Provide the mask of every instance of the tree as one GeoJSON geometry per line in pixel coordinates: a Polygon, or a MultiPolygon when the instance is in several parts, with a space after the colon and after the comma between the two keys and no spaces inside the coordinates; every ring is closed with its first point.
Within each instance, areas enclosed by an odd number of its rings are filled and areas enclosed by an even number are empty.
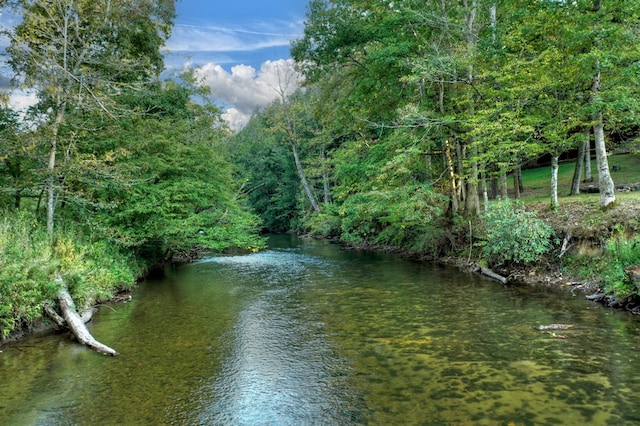
{"type": "MultiPolygon", "coordinates": [[[[601,2],[592,0],[524,2],[520,0],[467,0],[458,2],[401,0],[392,2],[340,0],[314,0],[310,5],[304,35],[293,44],[292,54],[299,62],[307,83],[321,89],[313,110],[323,133],[332,135],[333,195],[342,218],[343,232],[370,241],[372,233],[383,233],[402,221],[387,211],[386,196],[412,193],[418,183],[449,197],[449,215],[478,213],[478,185],[489,200],[488,182],[502,182],[492,192],[507,195],[507,176],[541,155],[550,155],[556,164],[562,154],[583,144],[583,128],[594,128],[601,136],[627,128],[637,121],[637,87],[628,83],[639,79],[638,44],[625,41],[638,39],[638,5],[616,0],[601,2]]],[[[558,205],[557,182],[551,194],[552,205],[558,205]]],[[[522,182],[516,178],[518,195],[522,182]]]]}
{"type": "Polygon", "coordinates": [[[298,200],[300,181],[289,146],[280,143],[279,138],[269,128],[268,117],[264,111],[254,115],[244,128],[230,138],[229,144],[236,167],[235,174],[236,180],[243,183],[243,190],[246,194],[253,211],[261,217],[264,228],[272,232],[286,232],[295,228],[295,221],[298,210],[298,200]]]}
{"type": "MultiPolygon", "coordinates": [[[[60,132],[67,119],[85,112],[98,113],[114,118],[118,115],[116,99],[124,93],[156,80],[163,66],[160,50],[171,29],[174,12],[174,0],[15,0],[10,2],[22,17],[22,21],[14,30],[5,29],[3,33],[9,37],[8,61],[14,72],[22,81],[23,86],[36,89],[39,99],[38,110],[49,133],[46,188],[47,198],[47,233],[53,238],[56,205],[61,183],[65,180],[58,172],[57,159],[60,148],[60,132]]],[[[67,284],[61,271],[56,271],[55,280],[59,288],[57,298],[68,324],[80,341],[106,354],[115,355],[115,351],[98,343],[91,337],[69,301],[67,284]]]]}
{"type": "Polygon", "coordinates": [[[156,78],[164,66],[160,50],[171,29],[174,12],[173,0],[57,0],[53,1],[31,0],[18,0],[11,2],[24,19],[13,31],[5,30],[11,41],[8,51],[10,64],[17,76],[23,78],[23,86],[37,89],[40,102],[39,110],[44,116],[50,135],[47,169],[47,230],[53,232],[57,185],[56,160],[59,149],[59,131],[67,116],[83,111],[98,111],[114,118],[119,113],[114,110],[114,99],[124,91],[143,85],[156,78]]]}
{"type": "Polygon", "coordinates": [[[303,166],[299,150],[301,145],[307,141],[314,138],[317,126],[311,115],[303,93],[299,91],[290,96],[285,96],[284,94],[271,105],[268,115],[269,119],[269,125],[273,131],[277,133],[290,146],[297,172],[305,194],[314,211],[319,214],[322,211],[314,190],[313,190],[303,166]]]}
{"type": "MultiPolygon", "coordinates": [[[[629,95],[635,91],[627,82],[637,73],[638,54],[637,43],[628,43],[628,40],[638,40],[638,32],[633,20],[638,16],[638,5],[612,0],[601,6],[599,1],[562,2],[547,0],[524,5],[507,1],[511,14],[504,36],[506,50],[512,57],[512,75],[519,81],[512,86],[519,91],[519,96],[527,105],[527,112],[545,151],[557,156],[566,150],[584,143],[581,135],[585,128],[593,127],[596,138],[596,148],[598,161],[602,208],[610,205],[616,199],[607,164],[604,127],[614,130],[617,122],[629,119],[637,108],[637,97],[629,95]],[[604,77],[608,86],[603,88],[604,77]]],[[[552,195],[553,203],[557,202],[557,195],[552,195]]]]}
{"type": "Polygon", "coordinates": [[[15,209],[20,208],[23,192],[31,186],[36,159],[34,154],[35,146],[26,140],[31,134],[21,132],[17,113],[7,107],[1,107],[0,113],[0,206],[11,206],[15,209]],[[13,198],[12,202],[1,201],[5,194],[13,198]]]}

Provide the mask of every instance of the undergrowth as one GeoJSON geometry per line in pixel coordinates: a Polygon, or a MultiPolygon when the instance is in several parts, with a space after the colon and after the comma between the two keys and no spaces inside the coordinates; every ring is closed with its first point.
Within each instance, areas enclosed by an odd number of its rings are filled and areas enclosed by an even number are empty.
{"type": "Polygon", "coordinates": [[[80,229],[62,226],[53,236],[49,236],[33,215],[26,212],[5,212],[0,220],[0,305],[0,336],[7,336],[11,331],[29,326],[42,317],[42,304],[55,298],[59,285],[56,281],[57,274],[66,282],[78,306],[84,306],[98,300],[111,298],[118,290],[132,286],[139,271],[139,266],[113,246],[103,241],[94,241],[80,229]]]}

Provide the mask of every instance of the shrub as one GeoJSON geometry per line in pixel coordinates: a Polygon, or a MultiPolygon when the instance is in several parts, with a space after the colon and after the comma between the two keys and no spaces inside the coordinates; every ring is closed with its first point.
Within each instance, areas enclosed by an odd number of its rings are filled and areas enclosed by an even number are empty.
{"type": "Polygon", "coordinates": [[[446,205],[443,197],[424,185],[407,185],[405,186],[354,194],[346,199],[341,209],[342,223],[342,241],[353,244],[364,244],[385,245],[419,251],[430,249],[438,246],[444,234],[438,225],[442,214],[442,207],[446,205]]]}
{"type": "Polygon", "coordinates": [[[4,212],[3,217],[0,221],[0,335],[6,335],[15,329],[31,324],[42,316],[42,303],[55,298],[58,289],[55,279],[57,271],[62,276],[79,306],[93,303],[97,300],[111,298],[116,291],[133,285],[138,271],[136,265],[113,245],[103,240],[99,241],[92,240],[78,228],[66,228],[62,225],[51,239],[31,214],[20,211],[16,213],[4,212]]]}
{"type": "Polygon", "coordinates": [[[323,204],[322,209],[322,213],[318,214],[312,214],[304,218],[304,231],[311,235],[331,238],[339,236],[341,227],[341,219],[334,204],[323,204]]]}
{"type": "Polygon", "coordinates": [[[482,241],[478,243],[488,261],[497,264],[513,263],[518,264],[524,264],[537,261],[545,254],[551,251],[554,234],[553,229],[541,220],[535,217],[533,213],[525,211],[522,201],[512,200],[507,198],[491,202],[482,216],[485,227],[482,237],[482,241]]]}
{"type": "Polygon", "coordinates": [[[640,265],[640,237],[627,239],[620,235],[616,235],[607,241],[603,258],[601,276],[606,290],[613,293],[618,296],[623,297],[639,292],[638,290],[625,272],[626,267],[640,265]]]}
{"type": "Polygon", "coordinates": [[[44,232],[40,231],[33,217],[22,213],[14,214],[3,212],[3,218],[0,222],[0,334],[5,335],[21,324],[28,324],[40,317],[42,303],[55,295],[54,273],[57,267],[57,262],[44,232]]]}

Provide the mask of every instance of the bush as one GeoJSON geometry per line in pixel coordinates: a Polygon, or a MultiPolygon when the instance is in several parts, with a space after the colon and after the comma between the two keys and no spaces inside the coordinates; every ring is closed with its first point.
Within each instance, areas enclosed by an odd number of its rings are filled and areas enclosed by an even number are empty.
{"type": "Polygon", "coordinates": [[[111,298],[116,291],[133,285],[138,272],[137,266],[114,246],[104,241],[93,241],[79,229],[61,227],[51,239],[32,214],[20,211],[16,213],[4,212],[3,217],[0,221],[0,334],[5,336],[15,329],[29,326],[42,317],[42,306],[44,302],[55,298],[58,289],[55,279],[58,272],[67,284],[78,306],[91,304],[98,300],[111,298]]]}
{"type": "Polygon", "coordinates": [[[617,235],[606,242],[601,274],[606,291],[613,292],[616,296],[624,297],[638,292],[638,290],[625,272],[626,267],[640,265],[640,238],[625,239],[622,235],[617,235]]]}
{"type": "Polygon", "coordinates": [[[485,228],[482,237],[482,241],[477,245],[482,246],[482,252],[489,262],[496,264],[504,264],[508,263],[523,264],[537,261],[552,249],[554,233],[553,229],[541,220],[535,217],[533,213],[525,211],[522,202],[506,198],[491,202],[482,216],[485,228]]]}
{"type": "Polygon", "coordinates": [[[355,194],[346,199],[341,209],[342,223],[342,240],[351,244],[368,244],[392,246],[417,251],[434,250],[439,244],[444,234],[439,225],[445,201],[442,196],[432,191],[429,187],[421,185],[408,185],[400,187],[355,194]]]}
{"type": "Polygon", "coordinates": [[[21,213],[15,215],[4,212],[0,225],[0,334],[5,335],[20,325],[28,324],[41,316],[41,306],[44,301],[53,297],[56,291],[54,281],[54,274],[57,267],[57,262],[45,234],[39,230],[36,222],[31,216],[21,213]]]}
{"type": "Polygon", "coordinates": [[[322,209],[322,213],[318,214],[312,214],[305,218],[303,227],[306,233],[315,236],[320,236],[330,238],[339,236],[341,227],[341,219],[334,204],[323,204],[322,209]]]}

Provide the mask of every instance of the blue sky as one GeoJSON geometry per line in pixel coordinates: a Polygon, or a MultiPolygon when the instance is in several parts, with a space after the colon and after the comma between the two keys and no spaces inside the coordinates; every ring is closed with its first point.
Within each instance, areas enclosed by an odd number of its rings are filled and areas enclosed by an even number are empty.
{"type": "MultiPolygon", "coordinates": [[[[281,0],[277,1],[241,0],[214,1],[208,0],[179,0],[176,5],[177,9],[176,23],[171,37],[167,43],[166,65],[169,70],[179,70],[186,64],[196,69],[197,74],[210,89],[215,99],[225,110],[224,117],[235,130],[243,126],[257,108],[263,107],[275,99],[284,76],[292,73],[292,62],[290,58],[290,42],[302,34],[307,4],[307,0],[281,0]]],[[[294,81],[286,87],[288,93],[298,84],[294,81]]]]}
{"type": "Polygon", "coordinates": [[[302,34],[307,0],[281,0],[277,1],[241,0],[213,1],[209,0],[178,0],[176,5],[177,11],[176,23],[172,36],[166,45],[171,53],[167,59],[167,65],[172,66],[183,57],[192,56],[196,65],[214,62],[227,68],[240,64],[248,65],[258,68],[266,60],[284,59],[289,57],[290,40],[302,34]]]}
{"type": "MultiPolygon", "coordinates": [[[[292,62],[290,58],[290,42],[302,34],[308,0],[279,0],[275,1],[261,0],[176,0],[177,15],[174,30],[166,45],[165,63],[169,72],[181,69],[186,66],[194,68],[201,81],[210,87],[215,100],[225,111],[224,117],[235,130],[241,128],[256,109],[265,106],[275,99],[278,88],[284,77],[292,74],[292,62]]],[[[33,95],[14,90],[11,103],[18,108],[33,102],[33,95]]],[[[0,24],[10,26],[15,19],[9,15],[0,15],[0,24]]],[[[294,90],[298,80],[287,77],[287,92],[294,90]]],[[[7,86],[8,80],[0,75],[0,89],[7,86]]],[[[4,38],[0,43],[0,47],[5,47],[9,42],[4,38]]]]}

